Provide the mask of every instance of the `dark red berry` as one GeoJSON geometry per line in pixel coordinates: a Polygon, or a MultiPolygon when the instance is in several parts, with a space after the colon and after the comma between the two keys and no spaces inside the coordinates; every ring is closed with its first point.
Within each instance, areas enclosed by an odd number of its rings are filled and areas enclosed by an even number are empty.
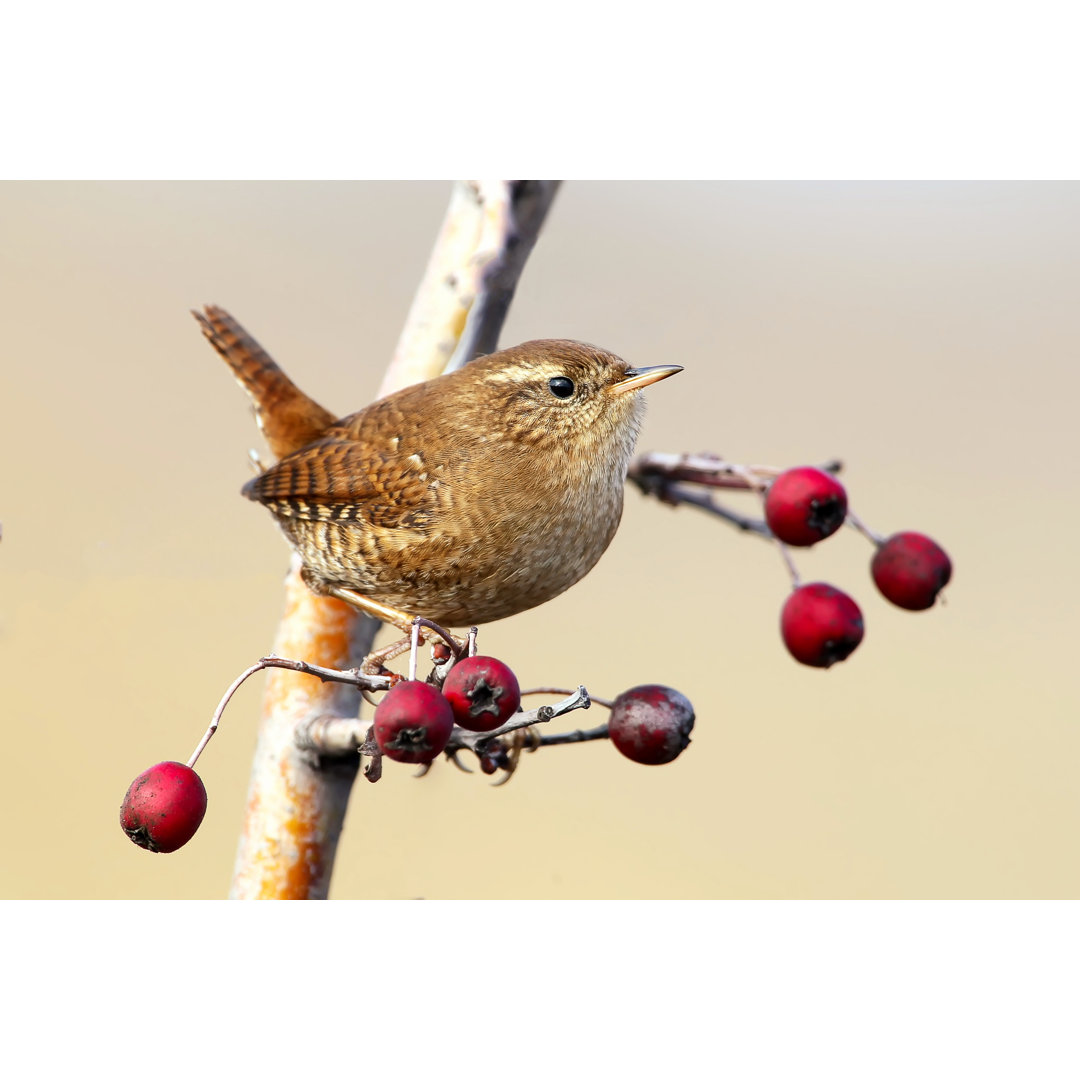
{"type": "Polygon", "coordinates": [[[872,560],[871,567],[872,576],[880,592],[895,605],[913,611],[929,609],[933,605],[939,592],[950,581],[952,570],[951,562],[945,551],[929,537],[915,532],[900,532],[890,537],[879,546],[872,560]]]}
{"type": "Polygon", "coordinates": [[[487,775],[492,775],[500,769],[509,769],[511,764],[505,746],[497,741],[488,746],[480,760],[481,770],[487,775]]]}
{"type": "Polygon", "coordinates": [[[447,745],[454,723],[452,711],[444,696],[434,687],[418,680],[403,680],[386,692],[374,711],[374,731],[377,744],[384,755],[399,762],[427,764],[434,760],[447,745]]]}
{"type": "Polygon", "coordinates": [[[775,536],[788,545],[803,547],[810,546],[833,534],[843,525],[847,511],[847,496],[844,487],[831,475],[814,467],[800,467],[786,470],[774,480],[766,493],[764,506],[766,522],[775,536]]]}
{"type": "Polygon", "coordinates": [[[120,821],[123,830],[136,845],[157,853],[174,852],[188,842],[199,828],[206,812],[207,794],[201,778],[189,766],[173,761],[167,761],[155,765],[141,773],[130,785],[121,806],[120,821]]]}
{"type": "Polygon", "coordinates": [[[784,604],[781,615],[781,633],[786,646],[793,657],[801,663],[811,666],[826,668],[847,658],[860,643],[864,635],[864,624],[862,614],[856,603],[845,593],[826,583],[811,583],[795,589],[784,604]]]}
{"type": "Polygon", "coordinates": [[[611,740],[623,755],[641,764],[658,765],[673,761],[688,745],[695,718],[692,704],[685,696],[670,687],[650,684],[629,689],[618,696],[613,703],[608,725],[611,740]]]}
{"type": "Polygon", "coordinates": [[[462,727],[473,732],[490,732],[504,723],[517,711],[520,702],[520,691],[518,682],[512,670],[496,658],[484,656],[473,656],[455,663],[443,685],[443,692],[452,709],[455,722],[462,727]]]}

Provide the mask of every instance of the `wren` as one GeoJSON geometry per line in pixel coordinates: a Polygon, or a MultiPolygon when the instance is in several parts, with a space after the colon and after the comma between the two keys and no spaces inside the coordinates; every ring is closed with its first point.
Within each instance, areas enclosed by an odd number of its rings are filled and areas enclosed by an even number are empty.
{"type": "Polygon", "coordinates": [[[683,369],[675,365],[635,368],[610,352],[572,340],[536,340],[481,357],[450,373],[399,390],[338,421],[304,394],[223,309],[211,307],[196,314],[205,334],[255,401],[257,419],[279,461],[243,486],[244,495],[268,508],[301,560],[303,580],[314,592],[338,597],[405,630],[416,614],[445,626],[481,625],[527,610],[561,594],[591,570],[611,542],[622,516],[624,483],[642,418],[642,389],[683,369]]]}

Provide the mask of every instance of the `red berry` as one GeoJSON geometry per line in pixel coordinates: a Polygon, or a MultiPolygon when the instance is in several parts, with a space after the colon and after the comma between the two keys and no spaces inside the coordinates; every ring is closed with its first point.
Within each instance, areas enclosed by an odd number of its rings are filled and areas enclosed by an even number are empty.
{"type": "Polygon", "coordinates": [[[470,732],[490,732],[504,723],[517,711],[521,699],[519,685],[513,671],[498,659],[485,656],[473,656],[455,663],[443,685],[443,693],[450,704],[456,723],[470,732]]]}
{"type": "Polygon", "coordinates": [[[688,745],[695,718],[692,703],[677,690],[661,685],[643,685],[625,691],[616,698],[612,706],[608,727],[611,740],[623,755],[641,764],[658,765],[673,761],[688,745]]]}
{"type": "Polygon", "coordinates": [[[795,589],[784,604],[781,616],[781,633],[786,646],[793,657],[801,663],[811,666],[827,668],[836,662],[846,659],[860,643],[864,635],[864,626],[862,614],[856,603],[847,594],[826,583],[811,583],[795,589]]]}
{"type": "Polygon", "coordinates": [[[872,576],[880,592],[895,605],[908,610],[924,610],[933,606],[939,592],[950,580],[952,571],[951,561],[945,551],[927,536],[914,532],[901,532],[890,537],[878,547],[871,564],[872,576]]]}
{"type": "Polygon", "coordinates": [[[407,763],[430,763],[447,746],[454,723],[452,711],[444,696],[433,686],[417,680],[403,680],[388,690],[374,711],[374,733],[379,748],[388,758],[407,763]]]}
{"type": "Polygon", "coordinates": [[[189,766],[173,761],[167,761],[155,765],[141,773],[130,785],[121,806],[120,821],[123,830],[134,843],[153,852],[168,853],[179,849],[193,837],[204,817],[207,805],[206,790],[199,776],[189,766]]]}
{"type": "Polygon", "coordinates": [[[831,475],[813,467],[800,467],[786,470],[774,480],[766,493],[764,506],[766,522],[775,536],[788,545],[803,547],[812,545],[836,532],[843,525],[847,511],[847,496],[844,487],[831,475]]]}

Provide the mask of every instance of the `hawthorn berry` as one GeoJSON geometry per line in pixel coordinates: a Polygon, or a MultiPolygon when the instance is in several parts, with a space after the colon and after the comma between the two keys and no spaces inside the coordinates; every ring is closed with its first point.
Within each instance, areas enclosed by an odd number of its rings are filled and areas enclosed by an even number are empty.
{"type": "Polygon", "coordinates": [[[199,828],[207,809],[207,794],[201,778],[189,766],[173,761],[155,764],[137,776],[127,790],[120,809],[120,822],[124,831],[135,844],[155,853],[171,853],[188,842],[199,828]]]}
{"type": "Polygon", "coordinates": [[[673,761],[689,744],[695,717],[692,704],[683,694],[669,687],[651,684],[632,688],[619,695],[613,703],[608,725],[610,739],[624,756],[641,764],[658,765],[673,761]]]}
{"type": "Polygon", "coordinates": [[[901,532],[895,534],[879,545],[871,563],[871,570],[874,582],[881,593],[896,606],[913,611],[924,610],[933,606],[939,592],[950,581],[952,570],[951,562],[945,551],[931,538],[916,532],[901,532]]]}
{"type": "Polygon", "coordinates": [[[781,615],[781,633],[787,649],[796,660],[805,665],[826,668],[847,658],[862,641],[864,634],[863,616],[855,601],[845,593],[826,583],[810,583],[795,589],[784,604],[781,615]]]}
{"type": "Polygon", "coordinates": [[[845,489],[834,477],[819,469],[811,467],[796,467],[783,472],[772,482],[765,496],[764,507],[766,523],[777,538],[792,546],[804,547],[812,545],[836,532],[843,525],[847,511],[847,497],[845,489]]]}
{"type": "Polygon", "coordinates": [[[492,731],[507,721],[518,709],[521,698],[518,681],[512,670],[500,660],[486,656],[474,656],[460,660],[454,665],[443,684],[443,692],[450,705],[456,723],[467,730],[475,732],[492,731]]]}
{"type": "Polygon", "coordinates": [[[383,754],[397,762],[429,764],[447,746],[454,724],[453,713],[445,697],[433,686],[417,680],[403,680],[388,690],[376,707],[374,713],[374,732],[376,741],[383,754]]]}

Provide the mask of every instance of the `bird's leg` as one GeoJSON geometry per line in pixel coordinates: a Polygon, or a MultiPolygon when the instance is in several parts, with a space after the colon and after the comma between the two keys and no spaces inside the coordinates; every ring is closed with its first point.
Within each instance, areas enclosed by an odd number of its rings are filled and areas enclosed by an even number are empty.
{"type": "MultiPolygon", "coordinates": [[[[350,588],[329,583],[322,586],[327,594],[335,597],[368,614],[401,630],[407,636],[367,655],[360,667],[364,674],[378,674],[385,664],[410,649],[414,618],[399,610],[378,602],[350,588]]],[[[435,637],[441,638],[444,634],[453,642],[457,654],[462,654],[467,645],[466,641],[439,629],[435,630],[421,623],[419,630],[420,639],[425,643],[435,637]]]]}
{"type": "Polygon", "coordinates": [[[502,767],[507,774],[498,780],[494,781],[492,786],[501,786],[509,781],[516,770],[522,750],[532,753],[540,746],[540,735],[532,727],[520,728],[512,732],[505,762],[502,767]]]}
{"type": "Polygon", "coordinates": [[[407,635],[411,633],[413,618],[401,610],[383,604],[347,587],[326,582],[320,590],[345,602],[357,609],[383,622],[389,623],[407,635]]]}
{"type": "Polygon", "coordinates": [[[411,636],[394,641],[390,644],[372,652],[365,656],[360,668],[362,674],[367,675],[381,674],[385,672],[385,665],[403,653],[408,651],[411,646],[411,636]]]}

